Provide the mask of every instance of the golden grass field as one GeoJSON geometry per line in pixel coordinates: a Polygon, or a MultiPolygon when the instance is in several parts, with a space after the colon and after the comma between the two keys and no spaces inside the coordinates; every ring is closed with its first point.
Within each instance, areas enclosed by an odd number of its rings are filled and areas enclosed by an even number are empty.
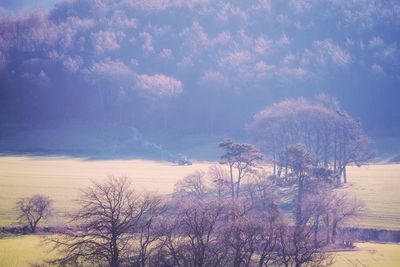
{"type": "MultiPolygon", "coordinates": [[[[393,267],[399,266],[400,258],[400,244],[361,243],[356,243],[357,250],[353,251],[336,252],[334,255],[334,267],[366,266],[393,267]]],[[[40,263],[40,262],[50,258],[54,255],[48,252],[41,244],[41,237],[36,235],[30,235],[26,236],[17,236],[0,239],[0,267],[22,267],[29,266],[30,263],[40,263]]]]}
{"type": "MultiPolygon", "coordinates": [[[[78,197],[80,189],[90,185],[90,180],[97,181],[104,179],[109,175],[128,176],[139,191],[143,189],[165,193],[171,193],[177,180],[198,169],[206,171],[210,165],[216,163],[204,162],[196,162],[190,166],[176,166],[169,162],[142,160],[88,160],[75,158],[47,157],[3,156],[0,160],[0,226],[11,225],[16,223],[15,201],[21,197],[41,193],[53,198],[55,208],[59,211],[64,212],[72,207],[72,200],[78,197]]],[[[368,211],[366,216],[358,221],[359,226],[392,229],[400,229],[400,164],[394,165],[370,165],[359,168],[351,166],[348,171],[349,183],[347,190],[353,191],[359,198],[365,202],[368,211]]]]}
{"type": "Polygon", "coordinates": [[[357,243],[356,245],[357,251],[349,251],[339,252],[335,253],[333,266],[338,267],[346,267],[357,266],[362,267],[366,266],[375,267],[398,267],[400,263],[400,244],[392,244],[370,243],[357,243]]]}
{"type": "Polygon", "coordinates": [[[34,235],[30,235],[26,236],[17,236],[1,238],[0,241],[0,267],[25,267],[30,265],[30,264],[43,262],[43,261],[52,257],[52,253],[45,249],[41,245],[41,237],[34,235]]]}
{"type": "Polygon", "coordinates": [[[97,161],[69,158],[47,157],[22,157],[14,156],[12,157],[0,157],[0,226],[14,224],[16,216],[15,203],[18,198],[39,193],[50,196],[54,201],[55,208],[59,211],[65,211],[72,207],[72,200],[79,196],[79,190],[90,185],[91,181],[100,181],[106,179],[108,175],[122,176],[126,176],[131,178],[134,185],[138,191],[145,189],[162,193],[168,193],[172,192],[175,182],[181,178],[198,169],[208,170],[209,163],[196,163],[190,166],[175,166],[169,162],[159,162],[144,160],[95,160],[97,161]]]}
{"type": "MultiPolygon", "coordinates": [[[[16,223],[15,201],[21,197],[40,193],[48,195],[53,198],[55,208],[59,211],[63,212],[73,207],[72,200],[78,197],[80,189],[90,185],[90,180],[99,181],[106,179],[107,175],[126,176],[130,177],[137,190],[145,189],[162,193],[171,193],[175,183],[184,176],[198,169],[206,171],[214,163],[204,162],[196,162],[190,166],[175,166],[168,162],[160,162],[144,160],[87,160],[74,158],[46,157],[2,156],[0,160],[0,226],[12,225],[16,223]]],[[[359,221],[359,226],[392,229],[400,229],[400,165],[374,165],[364,166],[360,168],[352,167],[348,169],[349,182],[345,190],[350,190],[366,203],[369,214],[359,221]]],[[[399,266],[400,258],[400,244],[357,243],[357,251],[336,252],[334,266],[399,266]]],[[[0,266],[15,267],[26,266],[30,263],[39,262],[51,256],[40,244],[40,237],[36,235],[29,235],[25,236],[3,237],[0,241],[0,266]]]]}
{"type": "Polygon", "coordinates": [[[400,230],[400,164],[386,164],[384,165],[370,165],[359,167],[350,167],[348,171],[349,183],[348,190],[354,192],[358,198],[364,202],[366,206],[366,214],[363,218],[359,220],[359,227],[378,228],[400,230]]]}

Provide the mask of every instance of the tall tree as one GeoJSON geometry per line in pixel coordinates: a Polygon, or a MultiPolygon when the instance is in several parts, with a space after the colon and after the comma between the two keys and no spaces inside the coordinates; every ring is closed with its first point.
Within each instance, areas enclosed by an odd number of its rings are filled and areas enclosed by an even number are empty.
{"type": "Polygon", "coordinates": [[[229,166],[229,171],[231,194],[231,198],[235,199],[239,198],[241,182],[247,175],[253,172],[258,163],[262,161],[264,157],[260,150],[254,146],[249,144],[245,144],[235,143],[229,139],[221,142],[218,146],[225,152],[221,156],[221,164],[225,164],[229,166]],[[236,176],[234,173],[236,169],[236,176]]]}
{"type": "Polygon", "coordinates": [[[303,200],[306,182],[310,177],[310,174],[315,164],[315,156],[307,150],[305,146],[301,144],[296,144],[294,145],[290,145],[283,150],[280,154],[279,166],[284,166],[285,170],[285,177],[286,181],[296,186],[296,196],[294,200],[295,206],[295,210],[296,226],[302,225],[303,218],[302,214],[303,200]]]}

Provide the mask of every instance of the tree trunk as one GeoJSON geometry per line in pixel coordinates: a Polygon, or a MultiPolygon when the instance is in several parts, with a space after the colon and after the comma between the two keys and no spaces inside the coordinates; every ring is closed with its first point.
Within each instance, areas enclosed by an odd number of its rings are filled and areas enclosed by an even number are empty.
{"type": "Polygon", "coordinates": [[[285,180],[287,178],[288,170],[287,162],[285,162],[285,180]]]}
{"type": "Polygon", "coordinates": [[[331,240],[330,239],[330,225],[329,216],[327,213],[326,218],[326,240],[327,244],[329,244],[331,240]]]}
{"type": "Polygon", "coordinates": [[[302,175],[300,175],[300,176],[298,179],[298,190],[297,194],[296,213],[296,226],[300,226],[300,224],[302,220],[302,207],[303,191],[304,183],[302,175]]]}
{"type": "Polygon", "coordinates": [[[110,265],[112,265],[109,267],[119,267],[119,251],[117,245],[116,239],[114,237],[112,240],[112,256],[110,265]]]}
{"type": "Polygon", "coordinates": [[[242,176],[243,173],[241,168],[240,167],[239,165],[238,167],[238,177],[237,182],[236,195],[236,199],[240,198],[239,197],[240,191],[240,187],[242,176]]]}
{"type": "Polygon", "coordinates": [[[316,222],[314,230],[314,244],[316,247],[317,243],[318,236],[319,226],[319,214],[316,219],[316,222]]]}
{"type": "Polygon", "coordinates": [[[344,164],[343,169],[343,173],[344,183],[347,183],[347,177],[346,168],[346,164],[344,164]]]}
{"type": "Polygon", "coordinates": [[[233,167],[230,163],[229,167],[230,165],[230,175],[231,191],[231,195],[233,201],[235,197],[234,181],[233,178],[233,167]]]}
{"type": "Polygon", "coordinates": [[[334,150],[334,164],[333,169],[334,173],[338,174],[336,173],[338,173],[337,170],[337,133],[335,133],[334,150]]]}
{"type": "Polygon", "coordinates": [[[30,223],[30,228],[32,233],[35,233],[36,231],[36,225],[35,224],[30,222],[29,225],[30,223]]]}
{"type": "Polygon", "coordinates": [[[337,234],[337,222],[334,222],[332,226],[332,235],[331,240],[333,244],[335,243],[337,234]]]}
{"type": "Polygon", "coordinates": [[[237,183],[236,194],[236,199],[238,199],[239,198],[240,188],[241,177],[239,176],[237,183]]]}

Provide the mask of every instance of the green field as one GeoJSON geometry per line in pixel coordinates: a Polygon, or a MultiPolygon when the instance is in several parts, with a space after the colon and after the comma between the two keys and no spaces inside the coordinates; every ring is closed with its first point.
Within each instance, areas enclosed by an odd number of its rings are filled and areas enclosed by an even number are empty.
{"type": "MultiPolygon", "coordinates": [[[[358,243],[355,251],[336,252],[334,255],[334,262],[333,266],[337,267],[358,266],[373,266],[394,267],[399,266],[400,258],[400,244],[359,243],[358,243]]],[[[41,236],[28,236],[8,237],[0,239],[0,267],[22,267],[29,266],[30,263],[38,263],[52,257],[51,253],[49,254],[47,250],[41,247],[41,236]]]]}
{"type": "MultiPolygon", "coordinates": [[[[90,184],[90,180],[98,181],[104,179],[109,175],[124,176],[130,177],[138,190],[146,189],[163,193],[170,193],[176,181],[197,169],[207,170],[212,163],[204,162],[197,162],[190,166],[175,166],[168,162],[160,162],[144,160],[88,160],[73,158],[2,156],[0,160],[0,226],[15,224],[16,212],[14,208],[15,202],[18,198],[39,193],[48,195],[54,199],[54,204],[57,210],[63,212],[71,208],[73,199],[77,198],[80,189],[90,184]]],[[[348,171],[349,183],[346,190],[354,191],[358,197],[365,202],[368,211],[367,216],[359,220],[359,226],[392,229],[400,229],[400,165],[370,165],[359,168],[351,166],[348,171]]],[[[52,223],[57,224],[57,218],[54,218],[52,223]]]]}

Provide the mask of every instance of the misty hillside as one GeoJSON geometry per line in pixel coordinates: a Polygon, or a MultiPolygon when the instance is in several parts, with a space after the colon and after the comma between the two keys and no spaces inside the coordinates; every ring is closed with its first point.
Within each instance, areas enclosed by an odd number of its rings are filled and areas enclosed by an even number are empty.
{"type": "Polygon", "coordinates": [[[29,1],[2,1],[0,12],[0,152],[109,155],[163,158],[184,154],[200,159],[212,159],[216,157],[214,150],[218,141],[227,136],[250,142],[245,129],[255,113],[269,105],[287,98],[310,97],[323,93],[335,96],[350,115],[360,119],[367,134],[374,140],[381,160],[398,160],[400,148],[399,63],[399,35],[400,7],[397,1],[250,1],[164,1],[160,0],[138,1],[42,1],[39,5],[29,1]]]}

